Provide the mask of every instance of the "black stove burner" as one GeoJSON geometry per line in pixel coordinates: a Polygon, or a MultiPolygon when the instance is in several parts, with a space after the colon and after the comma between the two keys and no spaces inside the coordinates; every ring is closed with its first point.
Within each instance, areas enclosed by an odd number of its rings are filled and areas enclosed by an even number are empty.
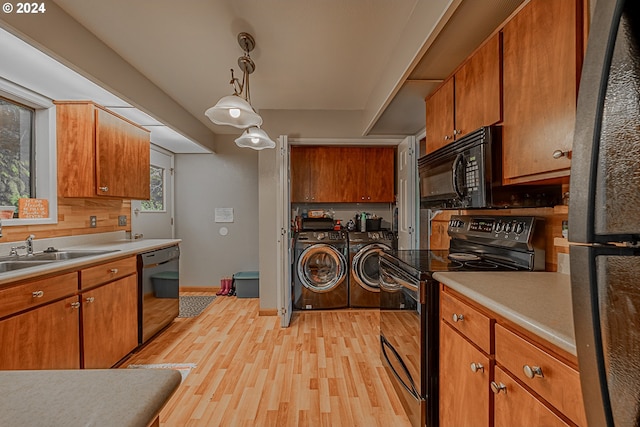
{"type": "Polygon", "coordinates": [[[464,262],[467,261],[474,261],[481,260],[479,256],[475,254],[465,253],[452,253],[447,256],[451,259],[451,260],[464,262]]]}
{"type": "Polygon", "coordinates": [[[465,267],[469,268],[486,270],[491,269],[498,269],[499,265],[485,261],[481,260],[477,260],[479,261],[469,261],[464,263],[465,267]]]}

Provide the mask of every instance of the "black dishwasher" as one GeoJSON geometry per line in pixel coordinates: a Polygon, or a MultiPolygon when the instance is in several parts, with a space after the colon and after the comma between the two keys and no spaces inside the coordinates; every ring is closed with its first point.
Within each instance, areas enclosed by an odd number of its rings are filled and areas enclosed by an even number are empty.
{"type": "Polygon", "coordinates": [[[139,344],[143,344],[174,320],[179,315],[179,266],[180,248],[176,245],[139,254],[137,259],[138,271],[138,338],[139,344]]]}

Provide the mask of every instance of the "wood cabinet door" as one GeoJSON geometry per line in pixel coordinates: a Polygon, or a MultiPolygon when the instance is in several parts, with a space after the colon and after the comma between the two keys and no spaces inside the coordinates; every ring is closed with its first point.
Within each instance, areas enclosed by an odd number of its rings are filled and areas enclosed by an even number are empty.
{"type": "Polygon", "coordinates": [[[339,167],[337,163],[339,152],[335,147],[329,146],[318,146],[314,147],[310,147],[309,154],[310,175],[311,175],[309,190],[310,196],[310,202],[334,202],[336,198],[336,194],[338,190],[338,184],[336,178],[336,173],[339,167]]]}
{"type": "Polygon", "coordinates": [[[395,147],[373,147],[371,148],[366,148],[366,164],[364,170],[364,178],[365,198],[364,202],[391,203],[395,201],[395,147]]]}
{"type": "Polygon", "coordinates": [[[78,297],[73,296],[23,313],[0,321],[0,370],[61,369],[80,369],[80,347],[78,297]]]}
{"type": "Polygon", "coordinates": [[[442,84],[426,101],[426,154],[430,153],[453,141],[454,137],[453,132],[455,128],[454,115],[454,79],[452,76],[442,84]]]}
{"type": "Polygon", "coordinates": [[[138,341],[137,312],[137,275],[132,275],[81,294],[82,314],[83,368],[92,369],[110,368],[125,356],[135,349],[138,341]]]}
{"type": "Polygon", "coordinates": [[[148,200],[150,196],[150,145],[149,132],[118,117],[100,108],[96,108],[96,194],[99,196],[120,197],[133,199],[148,200]]]}
{"type": "Polygon", "coordinates": [[[440,327],[440,410],[440,427],[486,427],[490,426],[490,391],[489,387],[490,375],[490,363],[489,358],[476,348],[447,324],[441,320],[440,327]],[[475,373],[470,367],[475,364],[475,373]]]}
{"type": "Polygon", "coordinates": [[[540,426],[551,427],[567,427],[570,425],[561,418],[521,386],[505,372],[501,368],[495,367],[495,383],[506,387],[494,396],[494,427],[511,427],[515,426],[526,427],[536,427],[540,426]]]}
{"type": "Polygon", "coordinates": [[[95,139],[94,104],[86,103],[56,103],[57,168],[58,180],[58,197],[90,197],[94,195],[96,190],[95,177],[95,139]]]}
{"type": "Polygon", "coordinates": [[[365,148],[361,147],[335,147],[334,150],[336,154],[335,159],[336,165],[335,198],[334,202],[341,202],[352,203],[359,202],[364,200],[365,186],[366,182],[365,177],[364,170],[366,166],[365,148]]]}
{"type": "Polygon", "coordinates": [[[518,183],[569,176],[570,161],[567,157],[553,158],[554,150],[571,151],[576,112],[577,92],[582,54],[582,25],[579,10],[580,0],[533,0],[506,24],[503,30],[503,78],[504,90],[503,139],[503,176],[505,184],[518,183]]]}
{"type": "Polygon", "coordinates": [[[311,179],[311,175],[309,165],[309,147],[299,146],[292,146],[290,149],[290,196],[291,202],[298,203],[309,202],[309,187],[311,179]]]}
{"type": "Polygon", "coordinates": [[[483,126],[495,124],[502,120],[501,63],[501,34],[498,33],[492,37],[470,57],[465,62],[455,74],[455,135],[456,139],[483,126]]]}

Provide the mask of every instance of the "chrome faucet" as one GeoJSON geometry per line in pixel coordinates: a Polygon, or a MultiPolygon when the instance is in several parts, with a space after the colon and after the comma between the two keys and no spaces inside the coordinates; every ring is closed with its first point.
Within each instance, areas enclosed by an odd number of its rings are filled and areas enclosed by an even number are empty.
{"type": "Polygon", "coordinates": [[[32,234],[28,236],[25,242],[26,243],[27,255],[33,255],[33,239],[36,237],[32,234]]]}

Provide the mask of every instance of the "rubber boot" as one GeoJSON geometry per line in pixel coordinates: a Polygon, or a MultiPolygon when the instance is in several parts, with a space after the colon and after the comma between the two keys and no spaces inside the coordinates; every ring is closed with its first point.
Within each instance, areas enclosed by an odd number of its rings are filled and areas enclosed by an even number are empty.
{"type": "Polygon", "coordinates": [[[223,279],[224,283],[224,289],[222,293],[221,294],[222,296],[226,296],[229,294],[231,286],[231,281],[229,278],[225,278],[223,279]]]}
{"type": "Polygon", "coordinates": [[[226,287],[226,278],[222,278],[220,281],[220,289],[217,293],[216,291],[216,295],[220,296],[221,295],[226,295],[225,291],[228,292],[227,288],[226,287]]]}
{"type": "Polygon", "coordinates": [[[233,282],[233,278],[229,278],[229,289],[228,296],[235,296],[236,294],[235,286],[234,286],[233,282]]]}

